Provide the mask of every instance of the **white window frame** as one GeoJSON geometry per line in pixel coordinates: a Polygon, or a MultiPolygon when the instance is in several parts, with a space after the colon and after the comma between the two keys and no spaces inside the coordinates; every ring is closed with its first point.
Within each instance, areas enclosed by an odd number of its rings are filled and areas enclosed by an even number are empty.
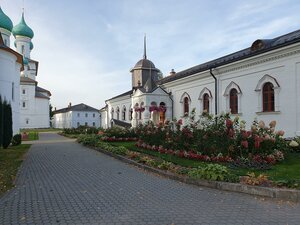
{"type": "Polygon", "coordinates": [[[268,113],[273,113],[271,112],[263,112],[263,101],[262,103],[263,88],[264,84],[269,82],[273,84],[274,94],[274,112],[280,112],[280,105],[279,98],[280,86],[276,79],[273,77],[267,74],[266,74],[259,80],[255,89],[258,99],[257,104],[258,102],[257,108],[257,112],[268,113]]]}
{"type": "Polygon", "coordinates": [[[236,82],[231,81],[229,85],[226,88],[223,95],[225,97],[226,101],[226,112],[231,112],[230,105],[230,92],[232,89],[236,89],[237,90],[238,104],[238,114],[242,114],[242,93],[241,89],[238,84],[234,83],[236,82]]]}

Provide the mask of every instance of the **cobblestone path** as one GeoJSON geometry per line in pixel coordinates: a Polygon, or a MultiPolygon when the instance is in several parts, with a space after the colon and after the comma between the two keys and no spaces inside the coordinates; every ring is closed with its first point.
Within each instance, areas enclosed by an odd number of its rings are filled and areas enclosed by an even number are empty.
{"type": "Polygon", "coordinates": [[[149,224],[154,225],[223,224],[230,225],[239,224],[276,224],[285,225],[300,224],[300,204],[295,204],[270,200],[265,200],[244,194],[225,192],[207,188],[202,188],[184,184],[145,172],[73,142],[69,142],[64,138],[52,133],[45,133],[40,135],[40,142],[32,146],[23,164],[17,179],[15,188],[0,198],[0,225],[15,224],[100,224],[144,225],[149,224]]]}

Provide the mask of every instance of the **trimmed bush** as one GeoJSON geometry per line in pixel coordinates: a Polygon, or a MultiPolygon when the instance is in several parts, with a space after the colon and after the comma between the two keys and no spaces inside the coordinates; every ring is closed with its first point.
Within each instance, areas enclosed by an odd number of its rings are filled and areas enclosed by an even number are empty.
{"type": "Polygon", "coordinates": [[[17,134],[13,136],[12,141],[12,145],[15,146],[20,145],[22,141],[22,137],[21,134],[17,134]]]}
{"type": "Polygon", "coordinates": [[[2,137],[3,137],[2,141],[2,145],[5,150],[10,144],[12,139],[13,130],[12,132],[12,112],[11,105],[5,101],[4,101],[2,106],[3,108],[3,113],[2,118],[3,118],[2,122],[3,126],[2,125],[3,133],[2,137]]]}

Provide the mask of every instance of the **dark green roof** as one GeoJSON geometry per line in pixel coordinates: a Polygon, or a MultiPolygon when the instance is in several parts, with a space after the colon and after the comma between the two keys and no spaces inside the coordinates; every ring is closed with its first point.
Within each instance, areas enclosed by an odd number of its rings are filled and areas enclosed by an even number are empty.
{"type": "Polygon", "coordinates": [[[22,17],[20,23],[13,27],[12,32],[15,37],[18,36],[24,36],[26,37],[33,38],[34,34],[32,29],[26,24],[24,17],[24,13],[22,13],[22,17]]]}
{"type": "Polygon", "coordinates": [[[1,6],[0,9],[0,28],[3,28],[11,32],[13,28],[13,24],[9,17],[2,11],[1,6]]]}

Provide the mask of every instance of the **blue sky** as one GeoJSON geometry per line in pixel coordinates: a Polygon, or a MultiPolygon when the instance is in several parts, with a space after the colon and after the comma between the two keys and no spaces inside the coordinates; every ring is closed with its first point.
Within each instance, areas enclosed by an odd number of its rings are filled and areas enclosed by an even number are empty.
{"type": "MultiPolygon", "coordinates": [[[[40,62],[38,80],[40,86],[49,89],[52,93],[51,104],[58,108],[66,107],[68,103],[77,104],[82,102],[97,108],[104,106],[104,100],[131,89],[131,77],[130,70],[143,55],[143,34],[147,33],[147,57],[167,76],[172,68],[177,72],[205,62],[248,47],[257,39],[264,38],[272,38],[295,30],[300,29],[300,1],[292,0],[250,0],[246,1],[220,0],[216,1],[200,0],[93,0],[87,1],[65,0],[25,0],[25,19],[27,23],[35,32],[33,43],[35,47],[30,57],[40,62]]],[[[12,20],[14,25],[19,22],[22,10],[22,0],[1,0],[0,4],[3,10],[12,20]]]]}

